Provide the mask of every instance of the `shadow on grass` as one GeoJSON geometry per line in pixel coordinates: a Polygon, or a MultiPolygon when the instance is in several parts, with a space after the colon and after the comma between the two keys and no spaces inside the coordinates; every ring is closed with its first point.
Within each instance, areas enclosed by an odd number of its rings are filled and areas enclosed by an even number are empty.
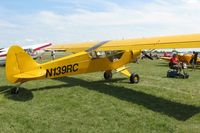
{"type": "Polygon", "coordinates": [[[19,101],[23,102],[31,100],[33,97],[33,95],[31,91],[24,88],[20,88],[20,90],[18,94],[11,94],[11,88],[12,90],[13,86],[0,86],[0,92],[2,95],[3,93],[5,97],[12,100],[19,101]]]}
{"type": "Polygon", "coordinates": [[[103,81],[91,82],[76,78],[72,77],[66,77],[64,78],[60,78],[54,79],[64,82],[68,82],[66,83],[73,85],[71,86],[75,86],[79,85],[84,87],[90,90],[94,90],[104,94],[112,96],[117,98],[121,100],[125,100],[125,101],[144,106],[145,107],[153,111],[158,112],[162,114],[164,114],[170,117],[172,117],[178,120],[184,121],[188,119],[194,115],[200,112],[200,107],[192,106],[194,105],[189,105],[172,101],[159,97],[154,96],[150,94],[145,94],[147,93],[137,91],[135,90],[129,89],[122,87],[115,86],[104,84],[103,85],[103,81]]]}
{"type": "MultiPolygon", "coordinates": [[[[142,92],[137,91],[132,89],[129,89],[124,87],[114,86],[111,84],[104,84],[106,83],[110,83],[115,82],[120,80],[124,80],[124,78],[118,79],[113,79],[109,82],[104,80],[98,81],[86,81],[78,78],[70,77],[66,77],[64,78],[60,78],[54,79],[65,83],[60,85],[43,87],[35,89],[28,90],[24,88],[20,88],[20,91],[18,95],[11,95],[9,91],[4,92],[5,97],[6,97],[13,100],[20,101],[26,101],[31,100],[33,97],[32,91],[41,91],[51,89],[56,89],[65,87],[80,86],[90,90],[94,90],[101,93],[115,97],[121,100],[144,106],[144,107],[156,112],[167,115],[167,116],[172,117],[178,120],[183,121],[187,120],[188,119],[196,114],[200,112],[200,107],[192,106],[194,105],[189,105],[172,101],[166,99],[142,92]]],[[[1,92],[7,89],[12,88],[12,86],[2,86],[0,89],[1,92]]]]}
{"type": "MultiPolygon", "coordinates": [[[[7,98],[12,100],[24,102],[33,99],[33,93],[31,92],[38,91],[48,90],[55,89],[62,89],[64,86],[65,88],[74,86],[75,85],[70,83],[68,84],[64,83],[64,84],[52,86],[48,86],[37,88],[32,89],[28,89],[21,87],[20,88],[19,93],[17,94],[11,94],[11,88],[12,90],[14,86],[0,86],[0,94],[2,94],[7,98]]],[[[119,79],[114,79],[107,81],[104,80],[96,81],[98,83],[113,82],[118,82],[116,81],[127,79],[125,78],[117,78],[119,79]]]]}
{"type": "Polygon", "coordinates": [[[28,90],[32,92],[37,91],[49,90],[54,89],[62,89],[64,87],[70,87],[73,85],[65,84],[61,84],[61,85],[47,86],[38,88],[30,89],[28,90]]]}
{"type": "MultiPolygon", "coordinates": [[[[76,85],[72,84],[71,83],[66,81],[65,83],[64,81],[64,84],[53,86],[48,86],[37,88],[31,89],[29,90],[33,92],[36,91],[48,90],[55,89],[62,89],[63,87],[67,88],[68,87],[72,87],[76,85]]],[[[113,79],[106,81],[104,80],[94,81],[90,83],[110,83],[120,81],[128,78],[115,78],[117,79],[113,79]]],[[[82,86],[81,83],[80,86],[82,86]]],[[[55,78],[54,80],[56,80],[55,78]]],[[[78,83],[77,85],[79,85],[78,83]]]]}

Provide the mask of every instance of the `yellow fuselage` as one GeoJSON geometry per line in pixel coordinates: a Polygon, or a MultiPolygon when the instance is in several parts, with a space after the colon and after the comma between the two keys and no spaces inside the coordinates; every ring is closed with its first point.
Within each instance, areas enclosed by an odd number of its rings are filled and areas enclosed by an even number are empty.
{"type": "Polygon", "coordinates": [[[60,77],[73,75],[87,73],[102,71],[104,71],[113,70],[121,67],[128,63],[129,63],[137,58],[141,53],[141,51],[124,51],[120,59],[119,59],[112,61],[108,58],[110,57],[96,58],[92,58],[90,54],[86,52],[82,52],[65,57],[52,61],[39,65],[40,70],[41,69],[45,69],[46,70],[46,74],[45,77],[40,77],[43,78],[55,78],[60,77]]]}

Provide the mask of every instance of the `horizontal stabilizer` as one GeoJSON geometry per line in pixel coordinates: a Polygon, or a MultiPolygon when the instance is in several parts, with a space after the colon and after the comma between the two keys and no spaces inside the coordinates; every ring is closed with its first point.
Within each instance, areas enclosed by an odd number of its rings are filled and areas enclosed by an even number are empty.
{"type": "Polygon", "coordinates": [[[22,73],[18,74],[13,77],[17,78],[22,79],[27,79],[38,78],[42,77],[46,75],[46,71],[41,69],[37,70],[34,70],[22,73]]]}

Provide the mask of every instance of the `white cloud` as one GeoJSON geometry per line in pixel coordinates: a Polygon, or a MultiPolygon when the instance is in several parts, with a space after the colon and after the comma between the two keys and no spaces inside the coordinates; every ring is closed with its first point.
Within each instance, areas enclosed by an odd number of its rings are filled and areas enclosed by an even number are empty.
{"type": "Polygon", "coordinates": [[[4,20],[0,20],[0,29],[11,28],[17,27],[16,26],[16,25],[4,20]]]}
{"type": "Polygon", "coordinates": [[[0,35],[1,33],[0,39],[9,42],[13,42],[18,41],[27,43],[26,38],[28,38],[36,41],[34,42],[51,41],[57,43],[73,41],[79,41],[111,39],[117,39],[134,37],[153,36],[157,35],[178,34],[194,33],[200,31],[199,23],[200,23],[200,0],[179,0],[175,2],[171,0],[167,1],[163,0],[155,0],[154,2],[146,3],[143,5],[136,8],[136,7],[132,5],[122,6],[115,3],[102,1],[101,2],[104,9],[105,10],[95,11],[85,8],[81,8],[79,1],[73,2],[78,5],[79,4],[80,9],[76,9],[76,11],[70,14],[67,12],[57,13],[59,12],[45,10],[31,14],[14,16],[8,19],[17,23],[12,23],[6,20],[0,21],[0,35]]]}
{"type": "Polygon", "coordinates": [[[200,1],[198,0],[182,0],[183,3],[195,5],[198,4],[200,4],[200,1]]]}

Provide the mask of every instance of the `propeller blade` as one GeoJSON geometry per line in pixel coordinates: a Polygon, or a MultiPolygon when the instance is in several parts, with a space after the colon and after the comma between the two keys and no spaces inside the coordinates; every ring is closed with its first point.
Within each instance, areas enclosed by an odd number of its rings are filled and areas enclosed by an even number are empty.
{"type": "Polygon", "coordinates": [[[146,57],[151,60],[152,60],[154,59],[150,56],[144,51],[142,51],[142,54],[146,57]]]}

